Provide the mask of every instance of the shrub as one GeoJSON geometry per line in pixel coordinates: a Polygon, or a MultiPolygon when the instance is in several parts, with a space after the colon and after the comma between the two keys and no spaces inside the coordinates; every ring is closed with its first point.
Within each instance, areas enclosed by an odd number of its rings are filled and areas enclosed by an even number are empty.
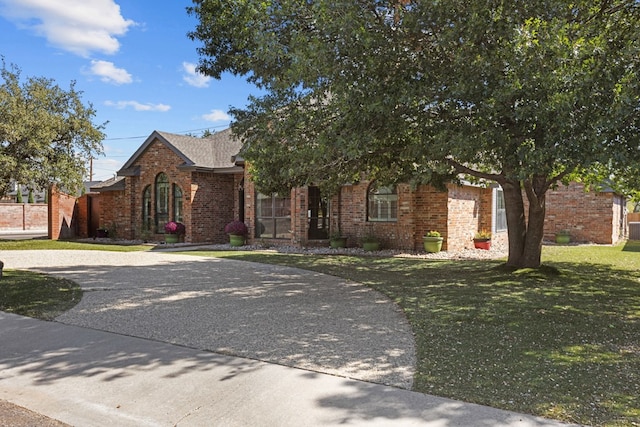
{"type": "Polygon", "coordinates": [[[247,227],[243,222],[236,220],[227,224],[224,229],[224,232],[231,235],[237,235],[242,236],[246,235],[248,231],[247,227]]]}
{"type": "Polygon", "coordinates": [[[170,221],[166,223],[164,227],[165,233],[170,234],[184,234],[186,230],[186,229],[185,225],[179,222],[171,221],[170,221]]]}

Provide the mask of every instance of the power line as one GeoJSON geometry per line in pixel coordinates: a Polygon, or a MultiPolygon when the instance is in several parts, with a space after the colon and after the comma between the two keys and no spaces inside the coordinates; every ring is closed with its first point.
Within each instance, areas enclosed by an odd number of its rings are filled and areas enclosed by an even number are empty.
{"type": "MultiPolygon", "coordinates": [[[[181,134],[185,134],[190,132],[203,131],[211,129],[224,128],[226,128],[230,125],[217,125],[219,126],[214,126],[203,128],[187,130],[175,132],[171,132],[169,133],[181,134]]],[[[103,140],[105,141],[111,141],[122,140],[137,139],[146,138],[150,135],[143,135],[141,136],[120,137],[114,138],[107,138],[103,140]]]]}

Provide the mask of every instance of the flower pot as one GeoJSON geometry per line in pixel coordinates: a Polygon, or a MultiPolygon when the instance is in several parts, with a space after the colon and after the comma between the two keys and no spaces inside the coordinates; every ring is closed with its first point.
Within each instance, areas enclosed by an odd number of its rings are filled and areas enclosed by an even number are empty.
{"type": "Polygon", "coordinates": [[[570,235],[566,234],[557,234],[555,239],[557,244],[566,244],[570,243],[570,235]]]}
{"type": "Polygon", "coordinates": [[[443,242],[443,238],[441,237],[429,237],[425,236],[424,238],[423,236],[423,243],[425,251],[431,253],[435,253],[441,251],[443,242]]]}
{"type": "Polygon", "coordinates": [[[231,234],[229,235],[230,241],[230,245],[238,247],[239,246],[243,246],[245,241],[245,236],[241,235],[235,235],[231,234]]]}
{"type": "Polygon", "coordinates": [[[380,243],[378,242],[363,242],[362,245],[364,250],[367,251],[375,251],[379,250],[380,246],[380,243]]]}
{"type": "Polygon", "coordinates": [[[474,239],[474,247],[477,249],[490,250],[491,243],[491,239],[474,239]]]}
{"type": "Polygon", "coordinates": [[[177,243],[179,239],[179,235],[177,234],[165,234],[165,242],[168,243],[177,243]]]}
{"type": "Polygon", "coordinates": [[[330,247],[335,249],[336,248],[345,248],[346,246],[347,238],[345,237],[337,237],[339,238],[334,238],[330,239],[330,247]]]}

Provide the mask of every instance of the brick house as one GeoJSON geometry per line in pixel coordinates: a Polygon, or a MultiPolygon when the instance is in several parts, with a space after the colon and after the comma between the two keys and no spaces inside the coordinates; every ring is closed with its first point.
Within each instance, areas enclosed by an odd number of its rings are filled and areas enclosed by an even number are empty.
{"type": "MultiPolygon", "coordinates": [[[[315,186],[296,188],[286,195],[259,194],[250,178],[243,160],[237,156],[242,144],[226,129],[205,139],[154,131],[118,172],[118,176],[92,187],[92,192],[98,193],[99,224],[122,238],[162,240],[163,224],[170,220],[180,221],[186,225],[185,242],[227,243],[229,238],[224,234],[224,225],[235,219],[245,222],[249,229],[248,242],[303,246],[328,245],[329,234],[339,230],[351,246],[358,245],[364,236],[374,235],[381,240],[383,247],[414,251],[422,249],[422,237],[428,230],[438,230],[444,238],[443,250],[457,250],[473,247],[473,235],[480,230],[492,230],[494,241],[507,243],[506,221],[502,191],[497,185],[487,188],[471,185],[448,185],[444,192],[423,184],[413,189],[408,183],[386,188],[365,180],[342,186],[338,194],[327,197],[315,186]]],[[[623,198],[613,193],[585,193],[578,184],[549,193],[547,200],[546,238],[552,241],[555,231],[562,229],[571,229],[574,240],[601,243],[615,243],[626,235],[626,205],[623,198]]]]}
{"type": "Polygon", "coordinates": [[[230,130],[225,130],[205,139],[154,131],[118,172],[116,177],[91,188],[91,192],[98,192],[100,201],[99,225],[121,238],[142,238],[159,241],[163,236],[165,223],[171,219],[186,224],[185,242],[220,242],[226,239],[223,230],[225,224],[232,220],[243,216],[239,200],[243,200],[242,191],[243,167],[236,165],[233,159],[240,149],[242,143],[230,137],[230,130]]]}

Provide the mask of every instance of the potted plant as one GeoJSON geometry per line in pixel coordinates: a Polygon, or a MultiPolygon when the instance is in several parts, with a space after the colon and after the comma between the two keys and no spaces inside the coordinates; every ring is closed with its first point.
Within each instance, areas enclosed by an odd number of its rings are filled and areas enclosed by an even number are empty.
{"type": "Polygon", "coordinates": [[[238,220],[234,220],[226,225],[224,229],[225,233],[229,234],[230,242],[230,246],[240,246],[244,245],[244,244],[248,230],[246,224],[238,220]]]}
{"type": "Polygon", "coordinates": [[[375,251],[379,250],[380,246],[380,243],[377,237],[373,235],[366,235],[362,240],[362,245],[364,250],[367,251],[375,251]]]}
{"type": "Polygon", "coordinates": [[[489,250],[491,243],[491,233],[485,230],[481,230],[476,233],[474,239],[474,248],[480,249],[489,250]]]}
{"type": "Polygon", "coordinates": [[[179,222],[169,221],[164,225],[165,237],[165,243],[177,243],[181,236],[185,234],[186,229],[185,225],[179,222]]]}
{"type": "Polygon", "coordinates": [[[423,243],[425,251],[431,253],[435,253],[441,251],[442,247],[443,239],[441,236],[440,232],[433,230],[427,232],[425,236],[423,236],[423,243]]]}
{"type": "Polygon", "coordinates": [[[347,237],[341,235],[340,231],[336,230],[335,232],[330,235],[330,247],[333,248],[342,248],[346,247],[347,237]]]}
{"type": "Polygon", "coordinates": [[[555,236],[556,243],[561,244],[566,244],[570,243],[571,238],[570,231],[566,229],[565,229],[558,231],[555,236]]]}

